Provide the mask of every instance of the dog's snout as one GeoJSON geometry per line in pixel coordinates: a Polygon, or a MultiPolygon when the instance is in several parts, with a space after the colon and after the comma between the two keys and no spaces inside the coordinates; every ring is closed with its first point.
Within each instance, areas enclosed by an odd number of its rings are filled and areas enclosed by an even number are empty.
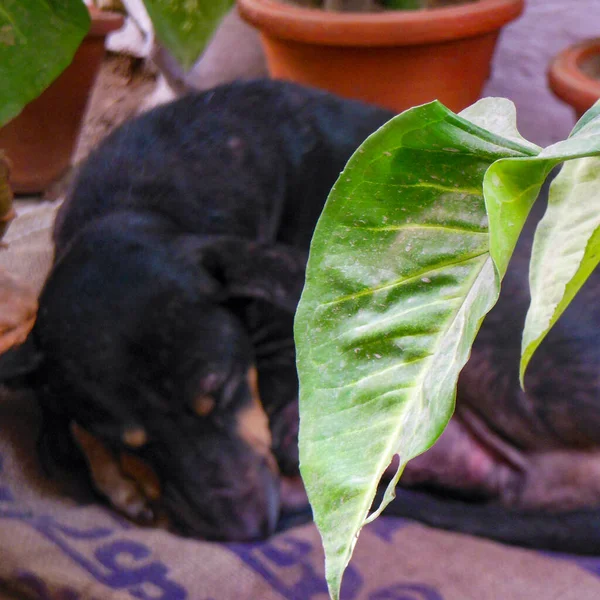
{"type": "Polygon", "coordinates": [[[278,478],[273,476],[267,464],[260,479],[259,490],[255,490],[255,497],[253,501],[247,502],[246,508],[242,508],[240,515],[240,538],[244,541],[253,541],[267,538],[275,532],[280,512],[280,487],[278,478]]]}
{"type": "Polygon", "coordinates": [[[214,432],[211,440],[191,435],[186,437],[192,444],[182,446],[180,439],[177,452],[164,452],[160,455],[164,486],[164,492],[159,500],[175,530],[186,535],[212,540],[243,542],[263,539],[275,532],[280,513],[280,476],[271,453],[261,448],[259,452],[245,440],[229,431],[214,432]]]}

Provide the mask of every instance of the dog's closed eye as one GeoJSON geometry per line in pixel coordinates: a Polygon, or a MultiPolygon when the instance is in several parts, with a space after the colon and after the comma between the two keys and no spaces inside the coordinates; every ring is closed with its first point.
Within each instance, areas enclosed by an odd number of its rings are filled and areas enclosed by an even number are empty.
{"type": "Polygon", "coordinates": [[[139,427],[129,427],[123,432],[122,437],[123,442],[128,446],[132,448],[139,448],[143,446],[147,443],[148,439],[147,433],[143,428],[139,427]]]}
{"type": "Polygon", "coordinates": [[[223,388],[227,378],[225,374],[213,372],[203,377],[195,387],[195,390],[188,402],[189,409],[196,415],[205,418],[212,414],[219,400],[219,404],[222,404],[221,399],[223,392],[223,388]]]}
{"type": "Polygon", "coordinates": [[[194,399],[192,406],[193,409],[196,414],[202,417],[208,416],[213,410],[215,406],[215,401],[214,397],[208,394],[202,394],[194,399]]]}

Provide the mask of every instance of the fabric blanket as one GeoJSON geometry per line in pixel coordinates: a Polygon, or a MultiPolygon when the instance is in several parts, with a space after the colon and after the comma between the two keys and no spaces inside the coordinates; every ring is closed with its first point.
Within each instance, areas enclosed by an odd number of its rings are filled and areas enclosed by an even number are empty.
{"type": "MultiPolygon", "coordinates": [[[[69,600],[327,600],[323,570],[323,557],[318,532],[312,524],[294,528],[258,544],[219,544],[181,538],[162,530],[139,528],[122,519],[91,496],[89,490],[66,473],[46,473],[39,462],[35,447],[40,418],[35,401],[28,392],[10,392],[0,390],[0,599],[69,600]]],[[[343,582],[343,600],[595,600],[600,599],[600,559],[560,556],[514,548],[479,539],[437,530],[401,519],[383,517],[365,528],[343,582]]],[[[0,250],[0,267],[25,280],[39,291],[52,255],[49,232],[56,208],[53,204],[18,205],[19,216],[7,234],[8,248],[0,250]]]]}

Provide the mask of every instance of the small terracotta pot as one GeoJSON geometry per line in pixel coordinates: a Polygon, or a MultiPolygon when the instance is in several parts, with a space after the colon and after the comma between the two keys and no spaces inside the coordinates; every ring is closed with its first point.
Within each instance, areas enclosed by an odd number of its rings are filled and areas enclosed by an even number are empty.
{"type": "Polygon", "coordinates": [[[90,7],[92,22],[89,31],[66,70],[37,98],[28,104],[19,115],[0,130],[0,146],[12,162],[11,183],[14,193],[35,193],[42,192],[69,167],[87,102],[104,54],[104,39],[109,32],[121,27],[124,18],[119,14],[102,12],[90,7]]]}
{"type": "Polygon", "coordinates": [[[600,97],[600,80],[592,75],[592,64],[597,61],[600,74],[600,38],[582,42],[565,49],[551,63],[548,74],[549,84],[555,95],[572,106],[575,110],[578,118],[594,104],[600,97]]]}
{"type": "Polygon", "coordinates": [[[275,0],[237,0],[241,17],[260,30],[271,76],[323,88],[343,96],[377,104],[399,112],[413,106],[437,99],[453,110],[460,110],[476,101],[489,75],[491,62],[500,28],[521,14],[524,0],[487,0],[444,8],[415,11],[387,11],[376,13],[345,13],[298,7],[275,0]]]}

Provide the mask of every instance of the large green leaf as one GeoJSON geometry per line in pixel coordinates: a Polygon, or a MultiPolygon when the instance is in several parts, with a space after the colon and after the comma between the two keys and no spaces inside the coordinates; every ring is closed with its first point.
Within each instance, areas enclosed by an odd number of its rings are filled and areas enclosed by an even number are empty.
{"type": "MultiPolygon", "coordinates": [[[[489,100],[474,108],[471,115],[476,122],[482,104],[506,117],[484,122],[507,137],[479,128],[436,102],[404,112],[371,136],[353,156],[331,193],[314,235],[307,271],[307,281],[297,313],[295,330],[301,393],[300,466],[326,552],[326,570],[332,598],[338,597],[342,574],[372,502],[381,475],[396,453],[401,455],[398,476],[408,460],[428,449],[441,433],[453,412],[456,380],[484,315],[496,301],[500,284],[489,254],[486,210],[482,190],[484,175],[491,164],[500,158],[530,156],[538,150],[508,133],[517,129],[505,120],[515,113],[502,100],[489,100]]],[[[393,483],[384,502],[392,498],[393,483]]]]}
{"type": "Polygon", "coordinates": [[[0,126],[16,116],[26,104],[38,96],[70,63],[89,27],[89,17],[87,9],[81,0],[3,0],[0,4],[0,126]]]}
{"type": "Polygon", "coordinates": [[[536,199],[542,184],[552,169],[561,162],[600,154],[600,119],[596,107],[592,112],[595,117],[591,119],[585,116],[585,126],[578,126],[567,140],[556,143],[540,151],[536,156],[519,159],[500,159],[493,164],[485,175],[484,184],[484,193],[489,220],[490,236],[490,252],[499,273],[504,273],[530,207],[536,199]]]}
{"type": "MultiPolygon", "coordinates": [[[[534,352],[598,263],[600,251],[600,167],[598,159],[584,159],[565,164],[551,187],[547,212],[537,228],[534,240],[530,270],[531,303],[527,316],[523,335],[520,374],[522,383],[527,366],[534,352]]],[[[543,152],[552,156],[567,152],[578,151],[581,156],[600,153],[600,100],[582,116],[567,141],[553,145],[543,152]]]]}
{"type": "Polygon", "coordinates": [[[500,160],[490,167],[484,181],[484,192],[488,212],[490,232],[490,253],[500,274],[504,273],[526,216],[549,172],[562,161],[568,161],[552,186],[547,213],[536,231],[530,273],[532,301],[527,316],[523,336],[520,376],[522,384],[526,368],[535,350],[598,263],[598,213],[593,212],[600,207],[600,181],[597,161],[583,158],[600,155],[600,101],[583,116],[567,140],[559,142],[544,149],[536,157],[517,160],[500,160]]]}
{"type": "Polygon", "coordinates": [[[234,4],[234,0],[143,0],[154,27],[157,37],[172,54],[186,71],[190,68],[201,54],[210,40],[217,26],[225,15],[234,4]]]}
{"type": "Polygon", "coordinates": [[[534,352],[600,261],[600,158],[584,158],[567,162],[551,186],[548,208],[536,231],[530,269],[531,304],[527,316],[523,334],[521,367],[520,371],[522,383],[526,368],[534,352]]]}
{"type": "MultiPolygon", "coordinates": [[[[527,316],[523,333],[521,367],[520,372],[522,381],[528,364],[534,352],[600,261],[600,158],[582,158],[565,163],[551,187],[547,211],[537,228],[534,240],[530,270],[531,303],[527,316]]],[[[576,139],[586,130],[577,128],[571,139],[576,139]]],[[[600,118],[596,117],[596,126],[600,122],[600,118]]],[[[596,144],[600,152],[600,139],[596,144]]]]}
{"type": "Polygon", "coordinates": [[[595,119],[588,119],[569,139],[544,150],[522,139],[516,128],[514,107],[506,100],[485,99],[457,116],[436,102],[410,110],[397,117],[369,138],[351,159],[331,193],[316,230],[307,269],[306,285],[297,313],[295,330],[300,382],[301,415],[300,446],[302,473],[326,552],[326,570],[331,596],[338,599],[341,577],[372,502],[381,476],[395,454],[400,455],[400,467],[384,498],[382,506],[393,497],[393,489],[406,462],[433,445],[453,412],[457,378],[482,320],[497,299],[501,281],[530,208],[551,168],[562,161],[599,153],[595,119]]]}

